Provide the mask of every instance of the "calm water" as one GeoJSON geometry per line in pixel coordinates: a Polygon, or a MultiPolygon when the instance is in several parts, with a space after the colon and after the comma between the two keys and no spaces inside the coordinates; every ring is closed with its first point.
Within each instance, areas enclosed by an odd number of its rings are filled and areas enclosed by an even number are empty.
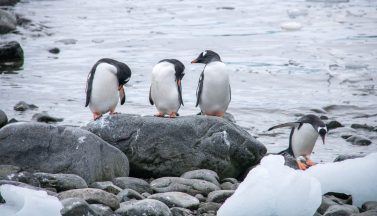
{"type": "Polygon", "coordinates": [[[186,65],[186,74],[183,81],[183,98],[186,105],[180,109],[181,116],[199,112],[194,106],[197,82],[203,66],[189,64],[204,49],[216,50],[231,69],[232,100],[229,110],[239,123],[266,145],[270,152],[277,152],[288,146],[289,129],[278,130],[274,133],[266,133],[267,128],[276,124],[297,119],[300,115],[312,113],[311,109],[319,109],[331,105],[340,105],[323,114],[344,124],[345,128],[332,131],[327,138],[327,145],[322,145],[318,140],[313,158],[318,161],[331,161],[339,154],[377,151],[377,133],[350,129],[351,123],[360,123],[377,126],[377,116],[366,118],[356,118],[362,114],[377,114],[377,1],[371,0],[352,1],[344,3],[325,3],[320,1],[278,0],[207,1],[191,0],[174,1],[76,0],[37,0],[20,2],[14,10],[32,20],[33,26],[17,28],[20,33],[0,36],[1,41],[18,40],[25,50],[25,63],[23,69],[14,74],[0,74],[0,108],[11,117],[21,120],[30,120],[33,113],[47,110],[51,115],[64,118],[63,124],[85,125],[91,118],[90,110],[84,107],[86,77],[91,67],[99,58],[108,57],[123,61],[131,67],[133,75],[126,89],[127,98],[126,105],[118,108],[122,113],[154,114],[155,108],[149,105],[148,96],[151,70],[155,63],[164,58],[178,58],[186,65]],[[366,147],[353,146],[340,138],[341,134],[357,134],[367,136],[373,143],[366,147]],[[13,111],[13,106],[21,100],[36,104],[40,109],[21,113],[13,111]],[[295,31],[281,30],[281,23],[292,21],[302,23],[302,29],[295,31]],[[61,51],[57,56],[46,51],[53,47],[59,47],[61,51]],[[76,44],[65,44],[60,41],[73,38],[76,44]]]}

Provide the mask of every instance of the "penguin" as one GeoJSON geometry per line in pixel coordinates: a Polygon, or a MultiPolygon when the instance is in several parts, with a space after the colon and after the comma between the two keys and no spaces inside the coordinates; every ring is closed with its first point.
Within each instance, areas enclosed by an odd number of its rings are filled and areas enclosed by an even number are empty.
{"type": "Polygon", "coordinates": [[[168,114],[170,118],[174,118],[178,115],[178,111],[181,105],[184,105],[182,97],[182,86],[181,82],[185,73],[184,74],[185,66],[179,60],[175,59],[163,59],[156,64],[153,69],[152,72],[151,84],[149,94],[149,100],[151,105],[155,105],[158,111],[158,113],[154,116],[163,117],[168,114]]]}
{"type": "Polygon", "coordinates": [[[205,115],[223,117],[230,103],[231,99],[231,90],[229,77],[228,70],[226,66],[221,60],[220,55],[210,50],[205,50],[194,60],[190,63],[201,63],[206,64],[200,76],[199,80],[196,95],[197,95],[196,108],[199,104],[201,110],[201,114],[205,115]]]}
{"type": "Polygon", "coordinates": [[[322,140],[323,144],[325,144],[325,137],[328,131],[328,130],[325,124],[319,117],[315,115],[310,114],[302,117],[297,121],[293,122],[290,122],[274,126],[268,129],[268,131],[278,128],[287,127],[292,127],[289,139],[289,148],[279,153],[280,154],[288,153],[289,154],[296,158],[298,166],[301,170],[304,170],[311,166],[315,164],[314,162],[309,159],[317,139],[320,136],[322,140]],[[306,164],[300,161],[302,157],[306,160],[306,164]]]}
{"type": "Polygon", "coordinates": [[[90,110],[92,111],[94,120],[99,119],[104,113],[110,112],[111,115],[115,113],[115,109],[118,103],[119,99],[122,106],[125,102],[126,97],[123,85],[124,86],[131,78],[131,71],[129,67],[125,64],[121,62],[111,59],[107,58],[103,58],[96,62],[89,73],[87,80],[86,93],[86,100],[85,107],[89,106],[90,110]]]}

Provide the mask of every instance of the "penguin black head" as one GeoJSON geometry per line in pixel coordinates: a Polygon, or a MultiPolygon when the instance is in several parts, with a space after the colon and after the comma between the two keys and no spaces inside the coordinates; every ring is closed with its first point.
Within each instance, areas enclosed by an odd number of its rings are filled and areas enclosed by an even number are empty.
{"type": "Polygon", "coordinates": [[[325,137],[327,133],[327,128],[325,124],[319,117],[315,115],[310,114],[301,118],[299,121],[304,123],[308,123],[312,125],[313,127],[318,133],[321,137],[324,145],[325,143],[325,137]]]}
{"type": "Polygon", "coordinates": [[[210,50],[205,50],[195,59],[190,63],[200,63],[207,64],[214,61],[221,61],[221,59],[219,55],[215,52],[210,50]]]}

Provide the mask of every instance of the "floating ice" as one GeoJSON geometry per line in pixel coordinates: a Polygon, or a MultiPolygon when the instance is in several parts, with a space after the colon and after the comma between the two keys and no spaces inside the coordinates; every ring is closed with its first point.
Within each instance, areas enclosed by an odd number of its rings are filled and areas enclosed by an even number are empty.
{"type": "Polygon", "coordinates": [[[33,215],[40,216],[61,216],[60,211],[63,207],[58,198],[51,196],[47,195],[47,192],[43,191],[38,191],[26,188],[19,187],[11,185],[0,185],[0,191],[1,195],[7,203],[3,204],[0,204],[0,216],[29,216],[33,215]]]}
{"type": "Polygon", "coordinates": [[[280,26],[283,30],[292,31],[298,30],[302,28],[302,24],[297,22],[285,22],[280,25],[280,26]]]}
{"type": "Polygon", "coordinates": [[[321,202],[322,196],[320,183],[314,178],[302,171],[297,171],[284,165],[284,157],[277,155],[271,155],[263,158],[260,165],[250,171],[246,178],[240,185],[233,195],[222,205],[218,212],[218,216],[272,216],[277,215],[281,216],[304,215],[314,215],[321,202]]]}

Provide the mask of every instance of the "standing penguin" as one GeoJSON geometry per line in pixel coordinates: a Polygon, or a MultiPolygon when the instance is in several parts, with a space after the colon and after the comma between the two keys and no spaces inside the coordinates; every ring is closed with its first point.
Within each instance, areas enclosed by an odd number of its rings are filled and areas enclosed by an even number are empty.
{"type": "Polygon", "coordinates": [[[151,105],[155,105],[159,113],[155,116],[162,117],[165,115],[169,115],[169,117],[176,117],[179,109],[182,104],[183,106],[182,93],[182,87],[181,82],[183,78],[185,66],[178,60],[174,59],[164,59],[154,66],[152,72],[151,87],[150,85],[149,100],[151,105]]]}
{"type": "Polygon", "coordinates": [[[197,97],[196,108],[199,104],[201,110],[201,114],[222,117],[225,113],[228,107],[231,100],[231,90],[227,66],[221,61],[220,56],[216,53],[210,50],[207,50],[203,52],[194,60],[190,63],[201,63],[206,64],[201,74],[198,85],[197,90],[197,97]]]}
{"type": "Polygon", "coordinates": [[[315,115],[310,114],[302,117],[296,122],[290,122],[282,124],[269,128],[268,131],[278,128],[287,127],[292,127],[289,140],[289,147],[285,150],[278,154],[287,153],[291,155],[296,158],[298,165],[300,169],[305,170],[309,166],[315,165],[310,159],[310,157],[318,136],[321,136],[323,144],[325,144],[325,136],[327,133],[327,128],[325,124],[319,117],[315,115]],[[299,159],[300,157],[304,157],[306,161],[306,164],[301,162],[299,159]]]}
{"type": "Polygon", "coordinates": [[[102,114],[109,112],[113,115],[120,97],[121,105],[125,104],[125,94],[123,86],[130,80],[131,75],[131,71],[129,67],[125,64],[112,59],[104,58],[96,62],[96,63],[92,68],[88,76],[87,82],[86,95],[86,102],[85,107],[89,106],[89,107],[93,114],[94,120],[96,120],[102,116],[102,114]]]}

